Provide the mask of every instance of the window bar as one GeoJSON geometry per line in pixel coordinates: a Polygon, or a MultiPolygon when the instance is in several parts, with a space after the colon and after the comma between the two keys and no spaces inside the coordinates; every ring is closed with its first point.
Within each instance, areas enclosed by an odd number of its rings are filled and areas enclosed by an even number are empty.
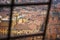
{"type": "MultiPolygon", "coordinates": [[[[29,35],[24,35],[12,37],[9,38],[11,39],[15,39],[20,38],[29,37],[38,36],[42,36],[44,34],[40,33],[39,34],[35,34],[29,35]]],[[[4,39],[0,39],[1,40],[7,40],[7,38],[2,38],[4,39]]]]}
{"type": "Polygon", "coordinates": [[[12,0],[11,3],[11,8],[10,19],[8,30],[8,32],[7,37],[8,35],[7,40],[10,40],[11,31],[12,19],[12,15],[13,11],[12,13],[13,10],[14,0],[12,0]]]}
{"type": "Polygon", "coordinates": [[[34,5],[48,5],[50,3],[48,2],[44,3],[30,3],[18,4],[14,4],[14,6],[23,6],[34,5]]]}
{"type": "Polygon", "coordinates": [[[47,13],[46,17],[45,26],[43,37],[43,39],[41,40],[45,40],[46,32],[48,23],[49,17],[49,13],[51,6],[51,4],[52,0],[50,0],[48,7],[47,13]]]}

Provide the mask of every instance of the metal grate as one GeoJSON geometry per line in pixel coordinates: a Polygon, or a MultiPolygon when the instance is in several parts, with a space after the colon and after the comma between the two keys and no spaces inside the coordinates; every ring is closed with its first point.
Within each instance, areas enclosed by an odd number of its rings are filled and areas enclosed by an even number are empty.
{"type": "Polygon", "coordinates": [[[10,7],[11,11],[10,10],[11,14],[10,12],[10,18],[8,31],[8,35],[7,36],[9,37],[1,39],[0,40],[7,40],[14,39],[27,37],[38,36],[43,36],[43,39],[42,40],[46,39],[45,38],[46,31],[48,22],[49,17],[49,13],[51,5],[51,0],[49,0],[49,2],[36,3],[26,3],[18,4],[14,4],[14,0],[12,0],[11,3],[12,4],[2,4],[4,5],[0,4],[0,7],[10,7]],[[46,17],[45,24],[44,33],[42,34],[38,34],[28,35],[24,35],[16,37],[10,37],[11,33],[11,29],[12,21],[12,15],[13,7],[16,6],[29,6],[30,5],[48,5],[47,16],[46,17]]]}

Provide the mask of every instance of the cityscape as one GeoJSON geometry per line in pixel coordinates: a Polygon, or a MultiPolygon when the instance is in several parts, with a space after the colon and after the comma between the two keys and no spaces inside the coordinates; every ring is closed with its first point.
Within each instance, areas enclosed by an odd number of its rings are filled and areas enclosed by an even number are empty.
{"type": "MultiPolygon", "coordinates": [[[[34,6],[34,5],[33,6],[19,6],[19,7],[14,7],[14,11],[13,11],[13,18],[12,18],[12,29],[11,30],[14,30],[14,33],[16,31],[16,33],[20,35],[20,34],[23,35],[23,34],[34,34],[34,33],[43,33],[43,31],[41,29],[45,30],[41,27],[40,26],[42,26],[44,23],[45,22],[46,14],[47,14],[47,8],[48,6],[47,5],[34,6]],[[42,12],[42,11],[44,11],[42,12]],[[19,31],[17,32],[17,31],[19,31]],[[36,9],[36,10],[35,9],[36,9]],[[38,23],[37,23],[38,22],[38,23]],[[40,30],[41,30],[41,31],[40,30]],[[39,32],[40,31],[40,32],[39,32]]],[[[16,36],[12,32],[12,35],[16,36]]],[[[12,31],[13,32],[13,31],[12,31]]]]}
{"type": "MultiPolygon", "coordinates": [[[[43,2],[49,2],[49,0],[14,0],[14,3],[18,4],[21,3],[32,3],[30,2],[34,3],[43,2]]],[[[11,1],[13,0],[0,0],[0,4],[11,4],[11,1]]]]}
{"type": "Polygon", "coordinates": [[[0,0],[0,4],[11,4],[11,0],[0,0]]]}
{"type": "MultiPolygon", "coordinates": [[[[45,26],[44,25],[46,18],[48,7],[48,5],[31,5],[29,6],[16,6],[13,8],[12,19],[11,32],[11,37],[13,37],[23,35],[28,35],[33,34],[31,35],[41,33],[43,34],[44,32],[44,28],[45,26]]],[[[45,37],[45,40],[60,40],[60,0],[52,0],[51,8],[50,11],[48,24],[45,37]]],[[[10,7],[0,7],[0,38],[4,38],[7,37],[9,25],[10,15],[10,7]]],[[[39,2],[47,2],[50,0],[15,0],[15,2],[16,4],[21,3],[25,3],[36,2],[34,3],[39,2]]],[[[43,36],[38,36],[40,35],[36,36],[28,37],[23,38],[15,39],[14,40],[42,40],[43,36]]],[[[0,4],[10,4],[11,2],[11,0],[2,0],[4,1],[0,0],[0,4]]],[[[14,39],[10,39],[12,40],[14,39]]]]}
{"type": "Polygon", "coordinates": [[[15,2],[14,0],[15,4],[27,3],[34,3],[45,2],[49,2],[49,0],[15,0],[15,2]]]}
{"type": "Polygon", "coordinates": [[[10,14],[10,8],[8,7],[3,7],[5,8],[0,7],[0,38],[5,37],[7,37],[7,32],[9,25],[9,20],[10,16],[9,18],[10,14]]]}

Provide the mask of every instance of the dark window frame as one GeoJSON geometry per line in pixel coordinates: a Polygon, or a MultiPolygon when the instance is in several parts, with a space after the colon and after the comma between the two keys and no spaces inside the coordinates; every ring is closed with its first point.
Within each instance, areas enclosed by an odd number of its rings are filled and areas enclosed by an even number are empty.
{"type": "Polygon", "coordinates": [[[0,39],[1,40],[5,40],[6,39],[7,40],[14,39],[27,37],[38,36],[43,36],[42,40],[46,39],[45,38],[47,26],[49,18],[49,13],[51,6],[51,1],[53,0],[49,0],[49,2],[36,3],[26,3],[22,4],[24,3],[20,4],[14,4],[14,0],[12,0],[11,3],[12,4],[2,4],[4,5],[0,4],[0,7],[10,7],[11,11],[10,12],[10,19],[9,23],[8,32],[7,36],[9,37],[0,39]],[[36,34],[28,35],[24,35],[16,37],[10,37],[11,33],[11,29],[12,19],[12,13],[14,6],[29,6],[30,5],[48,5],[47,15],[46,16],[45,24],[44,27],[45,25],[44,33],[42,34],[36,34]]]}

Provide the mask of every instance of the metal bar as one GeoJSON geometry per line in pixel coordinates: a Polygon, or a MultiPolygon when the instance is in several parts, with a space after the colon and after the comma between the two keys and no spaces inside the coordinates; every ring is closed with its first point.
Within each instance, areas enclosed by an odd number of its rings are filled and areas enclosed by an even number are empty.
{"type": "MultiPolygon", "coordinates": [[[[13,6],[24,6],[35,5],[48,5],[50,3],[48,2],[46,3],[31,3],[19,4],[13,4],[13,6]]],[[[1,5],[3,4],[0,5],[1,7],[4,6],[8,6],[8,7],[12,5],[12,4],[3,5],[5,4],[1,5]]]]}
{"type": "Polygon", "coordinates": [[[9,24],[8,31],[7,37],[8,36],[7,40],[10,40],[11,31],[12,19],[12,14],[13,8],[14,0],[12,0],[11,5],[11,9],[10,18],[9,22],[10,20],[9,24]]]}
{"type": "Polygon", "coordinates": [[[45,24],[44,34],[43,35],[43,39],[41,40],[45,40],[46,32],[48,23],[49,17],[49,13],[51,6],[51,1],[53,0],[50,0],[48,8],[47,13],[45,24]]]}
{"type": "MultiPolygon", "coordinates": [[[[43,33],[39,33],[37,34],[33,34],[27,35],[23,35],[12,37],[8,38],[11,39],[15,39],[20,38],[28,37],[39,36],[43,36],[43,33]]],[[[0,40],[6,40],[7,38],[1,38],[0,40]]]]}
{"type": "Polygon", "coordinates": [[[46,3],[31,3],[19,4],[14,4],[14,6],[23,6],[34,5],[48,5],[50,3],[48,2],[46,3]]]}

